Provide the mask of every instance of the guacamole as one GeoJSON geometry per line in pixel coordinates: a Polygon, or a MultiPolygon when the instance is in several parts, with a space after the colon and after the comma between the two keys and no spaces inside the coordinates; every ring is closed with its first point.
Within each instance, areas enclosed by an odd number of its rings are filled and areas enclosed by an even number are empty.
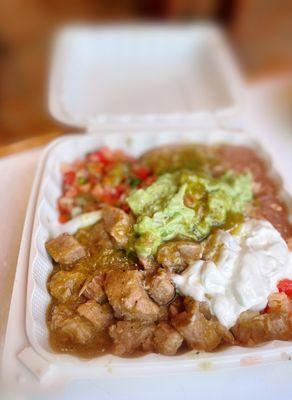
{"type": "Polygon", "coordinates": [[[134,228],[136,236],[134,247],[138,255],[144,257],[155,254],[160,244],[176,237],[193,239],[199,241],[207,237],[213,227],[224,225],[230,213],[237,214],[244,213],[246,203],[252,199],[252,183],[250,174],[246,173],[238,175],[231,171],[227,171],[224,175],[217,178],[206,176],[200,176],[188,170],[162,174],[149,188],[134,190],[127,199],[127,203],[137,218],[134,228]]]}

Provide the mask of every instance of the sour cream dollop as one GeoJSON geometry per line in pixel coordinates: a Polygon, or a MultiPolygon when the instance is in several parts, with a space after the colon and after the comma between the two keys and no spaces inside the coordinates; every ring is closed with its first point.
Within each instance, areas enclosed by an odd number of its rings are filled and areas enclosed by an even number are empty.
{"type": "Polygon", "coordinates": [[[269,295],[273,292],[277,292],[277,283],[284,278],[292,279],[292,257],[284,240],[276,229],[268,221],[250,220],[242,224],[241,228],[234,234],[220,230],[216,234],[216,241],[219,245],[218,254],[213,261],[198,260],[191,265],[180,275],[174,275],[173,280],[179,292],[183,295],[192,297],[196,300],[208,302],[211,311],[225,327],[230,328],[235,324],[240,314],[247,310],[260,311],[264,309],[267,303],[269,295]]]}

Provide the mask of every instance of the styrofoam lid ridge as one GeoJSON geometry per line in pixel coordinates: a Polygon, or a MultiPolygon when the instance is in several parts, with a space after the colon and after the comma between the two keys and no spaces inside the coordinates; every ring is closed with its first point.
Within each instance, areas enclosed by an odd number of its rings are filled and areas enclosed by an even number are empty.
{"type": "Polygon", "coordinates": [[[114,119],[121,123],[130,115],[139,120],[149,120],[149,116],[188,115],[205,112],[216,114],[230,110],[235,111],[243,97],[243,84],[223,36],[219,29],[213,26],[200,24],[181,26],[132,26],[68,27],[57,34],[52,63],[49,92],[49,105],[51,114],[61,122],[86,128],[102,121],[114,119]]]}

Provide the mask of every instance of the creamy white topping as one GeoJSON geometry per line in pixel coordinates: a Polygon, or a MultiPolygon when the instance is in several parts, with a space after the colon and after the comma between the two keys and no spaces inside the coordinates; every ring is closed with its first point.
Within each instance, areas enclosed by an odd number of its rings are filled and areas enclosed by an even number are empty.
{"type": "Polygon", "coordinates": [[[286,243],[277,230],[267,221],[250,220],[242,224],[236,235],[220,230],[216,234],[216,242],[220,242],[219,254],[215,257],[215,261],[198,260],[191,265],[180,275],[174,275],[173,280],[177,288],[182,295],[189,296],[199,301],[208,301],[211,311],[225,327],[229,328],[233,326],[242,312],[248,310],[259,311],[265,308],[269,295],[273,292],[277,292],[277,283],[284,278],[292,279],[292,258],[286,243]]]}

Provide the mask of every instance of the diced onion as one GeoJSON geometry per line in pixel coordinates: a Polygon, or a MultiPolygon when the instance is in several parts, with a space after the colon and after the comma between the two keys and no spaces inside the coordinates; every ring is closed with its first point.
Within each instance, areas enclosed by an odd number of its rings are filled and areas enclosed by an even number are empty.
{"type": "Polygon", "coordinates": [[[96,223],[102,218],[102,210],[97,210],[99,211],[95,211],[82,214],[78,216],[63,224],[59,224],[54,226],[51,230],[51,234],[53,238],[63,233],[67,233],[72,234],[76,233],[79,229],[88,227],[95,224],[96,223]]]}

